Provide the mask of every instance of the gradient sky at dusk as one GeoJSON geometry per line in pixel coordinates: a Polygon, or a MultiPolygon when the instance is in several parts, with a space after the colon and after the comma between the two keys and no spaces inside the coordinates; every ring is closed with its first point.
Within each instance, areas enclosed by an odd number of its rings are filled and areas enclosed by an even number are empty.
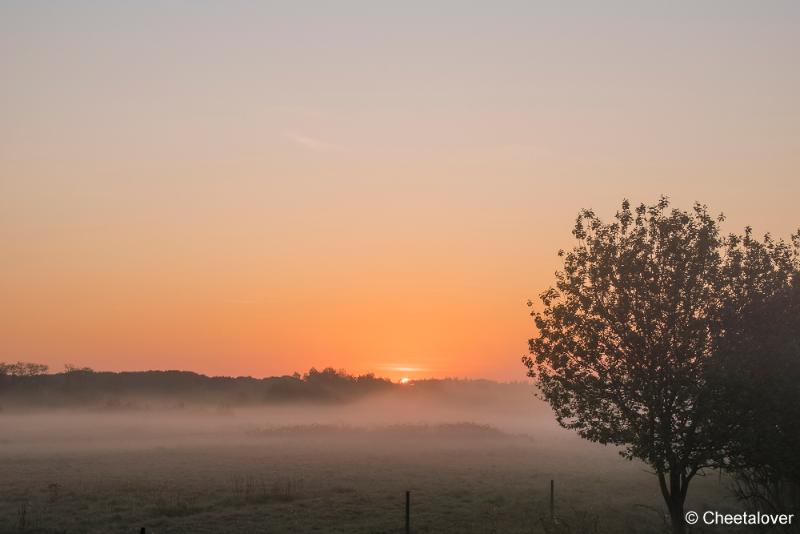
{"type": "Polygon", "coordinates": [[[534,330],[525,303],[551,283],[559,248],[570,247],[572,221],[581,206],[610,217],[623,199],[652,202],[663,192],[683,207],[698,199],[729,216],[725,229],[738,230],[746,223],[785,237],[800,224],[800,3],[796,2],[357,2],[18,2],[0,4],[0,361],[35,360],[59,368],[66,362],[107,370],[186,369],[215,374],[273,375],[327,366],[390,376],[457,376],[524,379],[521,357],[534,330]]]}

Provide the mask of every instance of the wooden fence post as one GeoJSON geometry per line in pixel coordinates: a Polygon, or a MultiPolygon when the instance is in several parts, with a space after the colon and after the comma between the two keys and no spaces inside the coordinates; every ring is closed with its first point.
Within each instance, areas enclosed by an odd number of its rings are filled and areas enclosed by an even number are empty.
{"type": "Polygon", "coordinates": [[[550,515],[551,521],[554,521],[554,481],[552,478],[550,481],[550,515]]]}
{"type": "Polygon", "coordinates": [[[405,498],[405,533],[410,534],[411,530],[410,529],[410,491],[406,491],[405,498]]]}

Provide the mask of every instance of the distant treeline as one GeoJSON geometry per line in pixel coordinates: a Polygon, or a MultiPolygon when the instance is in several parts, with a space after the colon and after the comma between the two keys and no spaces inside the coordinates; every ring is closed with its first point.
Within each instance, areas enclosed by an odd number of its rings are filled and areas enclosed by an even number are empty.
{"type": "Polygon", "coordinates": [[[307,373],[265,378],[241,377],[211,377],[187,371],[96,372],[88,368],[66,367],[66,371],[50,374],[46,365],[23,362],[9,364],[0,362],[0,408],[36,408],[91,407],[130,409],[167,406],[177,408],[193,405],[227,407],[296,402],[329,403],[343,403],[356,401],[373,394],[413,390],[419,394],[451,394],[455,388],[459,399],[481,401],[487,397],[496,397],[498,388],[523,386],[523,384],[502,384],[484,380],[465,381],[457,380],[421,380],[409,385],[401,385],[371,374],[353,375],[329,367],[322,370],[310,369],[307,373]]]}
{"type": "Polygon", "coordinates": [[[51,407],[98,404],[109,407],[141,406],[141,399],[147,399],[158,404],[168,403],[177,406],[181,403],[208,403],[220,406],[300,401],[345,402],[394,387],[390,381],[370,374],[355,376],[329,368],[319,371],[313,368],[308,373],[259,379],[250,377],[211,377],[188,371],[99,372],[86,368],[68,367],[63,373],[47,374],[47,366],[19,361],[15,364],[0,363],[0,404],[51,407]]]}

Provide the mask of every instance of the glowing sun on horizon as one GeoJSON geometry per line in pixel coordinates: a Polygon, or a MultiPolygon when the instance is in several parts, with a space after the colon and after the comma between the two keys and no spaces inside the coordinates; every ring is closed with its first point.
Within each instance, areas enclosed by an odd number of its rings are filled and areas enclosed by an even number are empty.
{"type": "Polygon", "coordinates": [[[410,382],[410,378],[406,377],[404,377],[399,380],[400,384],[402,384],[404,385],[409,383],[410,382]]]}

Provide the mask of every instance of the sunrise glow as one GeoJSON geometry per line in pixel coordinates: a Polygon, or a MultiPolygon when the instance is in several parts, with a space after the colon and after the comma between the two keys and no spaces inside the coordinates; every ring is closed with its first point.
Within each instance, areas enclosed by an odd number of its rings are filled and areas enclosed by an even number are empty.
{"type": "Polygon", "coordinates": [[[781,236],[790,233],[800,188],[795,110],[800,77],[787,16],[761,20],[742,6],[729,6],[726,17],[704,16],[699,7],[671,16],[631,14],[627,27],[599,10],[542,10],[533,3],[495,11],[490,3],[438,9],[403,3],[372,9],[306,9],[292,4],[181,8],[117,2],[102,8],[21,2],[8,6],[0,22],[3,33],[0,210],[3,219],[0,331],[2,358],[42,362],[59,369],[67,362],[104,370],[189,369],[208,374],[270,376],[327,367],[390,377],[486,377],[515,381],[525,376],[519,361],[534,330],[525,303],[552,282],[557,250],[571,245],[570,229],[579,208],[591,207],[608,217],[624,197],[646,202],[668,193],[677,206],[705,200],[728,215],[731,230],[750,223],[781,236]],[[736,29],[755,18],[764,24],[745,40],[736,29]],[[663,25],[686,19],[678,40],[663,25]]]}

